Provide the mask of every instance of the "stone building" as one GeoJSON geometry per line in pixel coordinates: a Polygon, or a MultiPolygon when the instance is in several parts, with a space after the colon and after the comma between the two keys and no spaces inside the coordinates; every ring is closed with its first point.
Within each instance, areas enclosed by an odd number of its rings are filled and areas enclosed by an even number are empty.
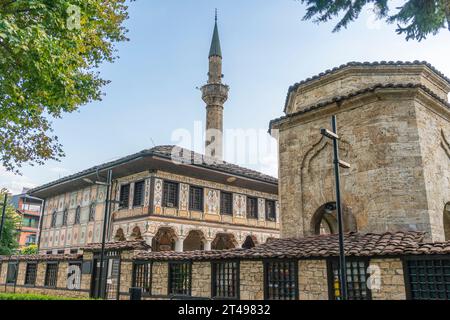
{"type": "Polygon", "coordinates": [[[424,231],[428,240],[441,241],[450,239],[450,108],[448,101],[450,80],[426,62],[413,62],[349,63],[325,72],[294,85],[289,90],[284,111],[286,115],[271,122],[271,131],[279,137],[279,187],[282,230],[282,237],[299,237],[327,232],[336,232],[334,174],[332,166],[332,143],[320,134],[320,128],[330,128],[331,115],[335,114],[337,118],[341,159],[351,164],[351,169],[341,169],[341,184],[345,225],[346,231],[371,232],[383,233],[387,231],[410,230],[424,231]]]}
{"type": "Polygon", "coordinates": [[[117,241],[144,239],[155,251],[176,250],[195,250],[228,249],[238,247],[251,247],[272,238],[279,238],[278,193],[277,179],[264,174],[222,161],[223,106],[228,96],[228,86],[222,84],[222,56],[216,18],[209,57],[208,83],[202,87],[202,97],[206,104],[206,156],[173,146],[159,146],[107,163],[96,166],[78,173],[30,190],[28,194],[45,199],[39,245],[40,252],[51,254],[73,254],[89,243],[101,242],[102,238],[105,212],[105,203],[108,192],[104,182],[107,170],[112,170],[113,179],[110,191],[110,210],[105,237],[107,241],[117,241]]]}

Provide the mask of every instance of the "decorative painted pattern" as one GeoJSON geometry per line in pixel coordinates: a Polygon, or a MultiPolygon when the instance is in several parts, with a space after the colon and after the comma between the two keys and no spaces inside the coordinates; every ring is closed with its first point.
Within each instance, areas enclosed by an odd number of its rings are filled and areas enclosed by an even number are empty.
{"type": "Polygon", "coordinates": [[[245,217],[246,213],[246,196],[239,194],[233,194],[233,214],[238,217],[245,217]]]}
{"type": "Polygon", "coordinates": [[[214,214],[218,214],[219,212],[219,205],[220,207],[219,198],[219,192],[218,190],[210,189],[205,189],[206,197],[206,202],[205,211],[208,213],[214,214]]]}
{"type": "Polygon", "coordinates": [[[161,208],[162,204],[162,197],[163,181],[160,179],[155,178],[154,193],[154,204],[155,208],[157,207],[161,208]]]}
{"type": "Polygon", "coordinates": [[[265,219],[265,199],[258,198],[258,219],[264,221],[265,219]]]}
{"type": "Polygon", "coordinates": [[[144,203],[144,207],[148,207],[149,206],[150,196],[151,181],[149,178],[145,180],[145,188],[144,203]]]}
{"type": "Polygon", "coordinates": [[[189,192],[189,185],[181,183],[180,186],[179,208],[181,210],[188,210],[189,192]]]}

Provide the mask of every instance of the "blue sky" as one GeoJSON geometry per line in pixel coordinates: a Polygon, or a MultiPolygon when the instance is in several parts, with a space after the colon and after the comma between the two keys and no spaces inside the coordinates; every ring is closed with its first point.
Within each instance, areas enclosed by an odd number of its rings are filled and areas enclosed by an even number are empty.
{"type": "MultiPolygon", "coordinates": [[[[450,75],[450,32],[444,30],[422,42],[408,42],[394,32],[395,26],[372,22],[371,13],[365,12],[358,21],[339,33],[331,33],[335,21],[319,25],[301,20],[306,7],[294,0],[138,0],[130,4],[130,18],[127,22],[130,41],[118,46],[120,58],[113,64],[104,64],[101,68],[102,77],[112,81],[104,90],[106,95],[102,101],[83,106],[76,112],[52,121],[55,131],[64,147],[66,155],[60,162],[48,161],[44,166],[24,167],[22,176],[16,176],[0,168],[0,185],[18,193],[23,186],[35,186],[107,161],[160,144],[172,144],[171,134],[177,127],[192,130],[194,121],[204,121],[205,107],[197,88],[206,82],[208,52],[213,28],[214,8],[219,9],[219,29],[223,53],[225,81],[230,87],[230,95],[225,107],[224,128],[253,128],[267,130],[269,121],[281,115],[288,87],[294,83],[328,69],[350,61],[413,60],[427,60],[446,75],[450,75]]],[[[251,166],[271,174],[276,174],[276,161],[268,166],[251,166]]]]}

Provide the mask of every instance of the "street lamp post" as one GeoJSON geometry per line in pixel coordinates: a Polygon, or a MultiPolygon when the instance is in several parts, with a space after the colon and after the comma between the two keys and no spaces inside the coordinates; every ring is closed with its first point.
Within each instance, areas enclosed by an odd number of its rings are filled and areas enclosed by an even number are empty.
{"type": "Polygon", "coordinates": [[[339,167],[350,168],[349,164],[339,159],[339,155],[338,144],[339,137],[337,133],[337,128],[336,117],[334,114],[332,117],[332,131],[325,129],[321,129],[321,134],[333,141],[334,164],[336,191],[336,196],[337,218],[338,222],[339,244],[339,253],[340,279],[340,291],[342,300],[347,300],[347,284],[346,263],[344,247],[344,239],[343,220],[341,200],[340,185],[340,178],[339,167]]]}
{"type": "Polygon", "coordinates": [[[103,280],[104,258],[105,253],[106,231],[109,218],[109,210],[110,200],[109,202],[111,183],[112,185],[112,170],[109,170],[107,176],[106,188],[107,186],[106,194],[105,203],[104,218],[103,225],[102,240],[101,247],[100,262],[99,271],[98,294],[98,298],[102,297],[103,280]]]}
{"type": "Polygon", "coordinates": [[[4,223],[6,211],[7,199],[7,192],[5,192],[4,199],[4,201],[2,211],[2,215],[0,223],[0,241],[1,239],[4,223]]]}

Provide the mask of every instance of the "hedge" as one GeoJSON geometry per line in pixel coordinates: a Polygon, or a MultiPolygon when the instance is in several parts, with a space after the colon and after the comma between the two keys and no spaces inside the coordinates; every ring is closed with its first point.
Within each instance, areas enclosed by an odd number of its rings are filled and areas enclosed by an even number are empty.
{"type": "Polygon", "coordinates": [[[78,299],[65,297],[57,296],[53,296],[37,294],[31,294],[11,293],[0,293],[0,300],[85,300],[83,299],[78,299]]]}

